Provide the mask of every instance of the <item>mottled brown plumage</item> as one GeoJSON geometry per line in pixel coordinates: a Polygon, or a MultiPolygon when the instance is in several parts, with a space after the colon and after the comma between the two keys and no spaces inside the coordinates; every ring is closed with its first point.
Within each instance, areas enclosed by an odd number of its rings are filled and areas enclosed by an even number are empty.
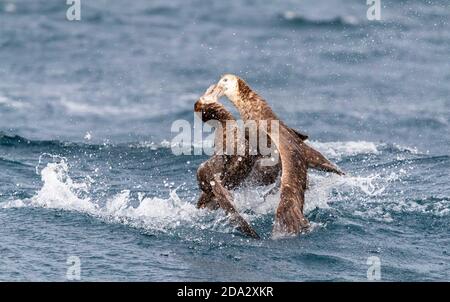
{"type": "Polygon", "coordinates": [[[308,167],[343,174],[339,169],[330,162],[320,153],[304,143],[303,141],[307,136],[292,129],[279,120],[266,101],[255,92],[241,79],[233,75],[226,75],[221,78],[217,85],[236,107],[244,121],[249,120],[253,120],[257,122],[266,121],[269,123],[273,120],[279,121],[279,131],[276,138],[269,128],[267,134],[275,144],[280,154],[282,170],[281,183],[281,192],[279,205],[276,211],[276,219],[273,232],[276,234],[297,234],[309,228],[309,222],[303,215],[304,197],[307,184],[307,171],[308,167]]]}
{"type": "MultiPolygon", "coordinates": [[[[247,137],[242,141],[234,139],[236,147],[231,154],[222,153],[221,150],[216,149],[215,154],[198,168],[197,175],[198,182],[202,192],[197,205],[200,208],[205,208],[215,209],[219,207],[223,209],[230,217],[230,221],[237,226],[239,230],[248,235],[255,238],[260,238],[253,229],[237,211],[233,203],[231,195],[228,190],[232,190],[241,184],[249,175],[254,169],[255,180],[261,180],[262,184],[270,181],[274,182],[280,171],[280,166],[275,166],[270,169],[266,169],[259,165],[255,165],[262,156],[256,155],[250,155],[247,137]],[[244,149],[243,155],[237,155],[236,152],[239,147],[244,149]]],[[[233,138],[237,138],[238,127],[227,130],[226,125],[227,121],[235,121],[234,117],[222,104],[208,100],[208,96],[214,93],[211,87],[200,100],[196,102],[194,108],[195,112],[199,113],[203,122],[208,123],[214,121],[220,123],[223,129],[215,129],[216,143],[222,141],[221,147],[226,145],[227,134],[232,134],[233,138]]]]}

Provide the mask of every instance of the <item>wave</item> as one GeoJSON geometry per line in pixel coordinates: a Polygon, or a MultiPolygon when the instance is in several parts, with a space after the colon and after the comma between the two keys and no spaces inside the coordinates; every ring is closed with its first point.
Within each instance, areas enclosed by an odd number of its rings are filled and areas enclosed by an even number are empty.
{"type": "MultiPolygon", "coordinates": [[[[171,106],[164,107],[157,110],[151,105],[152,101],[127,107],[125,99],[125,104],[104,104],[73,101],[62,97],[58,104],[69,114],[74,115],[91,116],[89,115],[98,116],[132,116],[135,118],[143,118],[147,119],[152,118],[157,118],[162,115],[170,113],[173,114],[187,114],[184,110],[171,106]]],[[[187,93],[177,96],[177,100],[182,103],[185,101],[193,101],[197,99],[198,95],[191,93],[187,93]]],[[[188,112],[192,112],[190,109],[188,112]]]]}
{"type": "MultiPolygon", "coordinates": [[[[2,208],[34,207],[61,210],[86,214],[109,223],[118,223],[143,230],[150,234],[166,234],[180,236],[202,236],[201,233],[208,231],[223,234],[233,232],[233,228],[227,222],[225,214],[221,211],[198,210],[191,201],[182,200],[178,195],[176,190],[171,190],[168,197],[151,197],[141,192],[132,192],[125,187],[118,193],[95,195],[97,188],[93,188],[93,183],[88,175],[84,178],[77,177],[77,181],[72,179],[67,158],[50,155],[52,162],[48,162],[40,172],[41,159],[35,171],[40,174],[43,185],[31,198],[17,199],[4,202],[2,208]]],[[[394,184],[399,183],[407,173],[403,170],[381,173],[374,173],[367,175],[347,175],[343,177],[312,172],[309,176],[309,188],[306,193],[305,212],[307,216],[317,209],[328,211],[338,211],[343,215],[349,215],[388,222],[393,222],[395,213],[421,213],[437,215],[449,215],[450,199],[443,198],[422,201],[408,200],[385,200],[385,191],[394,184]]],[[[279,193],[263,198],[263,194],[271,186],[259,188],[243,188],[234,192],[234,199],[237,207],[244,217],[259,228],[270,229],[279,200],[279,193]]],[[[352,155],[357,151],[378,152],[369,144],[350,148],[352,155]]],[[[328,218],[315,221],[314,215],[311,221],[315,229],[324,227],[328,218]]],[[[108,191],[107,187],[102,189],[108,191]]]]}
{"type": "Polygon", "coordinates": [[[418,215],[422,216],[429,215],[436,218],[449,216],[450,212],[450,198],[436,198],[432,196],[423,199],[411,200],[407,198],[399,198],[395,200],[369,199],[363,201],[363,203],[357,202],[351,207],[353,208],[352,215],[365,219],[386,222],[388,223],[397,222],[404,219],[404,214],[418,215]]]}
{"type": "MultiPolygon", "coordinates": [[[[34,140],[15,134],[8,134],[4,132],[0,131],[0,147],[25,147],[23,148],[32,147],[41,147],[44,153],[48,148],[61,148],[68,149],[66,148],[78,149],[81,151],[88,149],[91,150],[99,150],[104,148],[125,147],[136,148],[140,146],[150,146],[151,142],[145,142],[121,144],[115,144],[106,142],[99,144],[95,144],[80,142],[76,142],[56,140],[34,140]]],[[[160,148],[165,148],[169,146],[163,140],[160,144],[153,143],[160,148]]],[[[89,132],[85,135],[85,140],[89,140],[89,132]]]]}
{"type": "Polygon", "coordinates": [[[98,105],[71,101],[63,99],[60,104],[68,113],[76,115],[87,115],[110,116],[128,115],[131,116],[141,116],[144,112],[147,114],[153,112],[149,106],[132,106],[134,107],[126,106],[100,105],[98,105]]]}
{"type": "MultiPolygon", "coordinates": [[[[331,142],[307,141],[307,143],[321,152],[332,160],[339,161],[344,159],[362,155],[380,155],[384,153],[391,154],[417,155],[422,156],[413,160],[420,161],[427,161],[435,159],[440,160],[440,158],[431,156],[426,153],[422,153],[415,147],[405,146],[393,143],[378,143],[366,141],[342,141],[331,142]]],[[[32,140],[16,134],[8,134],[0,131],[0,147],[40,147],[43,152],[47,152],[48,148],[74,149],[79,151],[90,150],[99,150],[106,149],[111,150],[115,148],[122,150],[125,149],[149,149],[153,151],[158,150],[169,150],[175,145],[169,140],[164,139],[160,142],[145,140],[135,142],[114,144],[109,142],[98,144],[92,143],[51,140],[32,140]]],[[[202,144],[193,141],[192,147],[202,148],[202,144]]],[[[203,145],[207,145],[212,144],[212,141],[204,141],[203,145]]],[[[408,160],[404,158],[398,160],[408,160]]]]}
{"type": "MultiPolygon", "coordinates": [[[[87,214],[108,222],[125,224],[132,227],[141,228],[151,233],[169,233],[178,229],[193,228],[202,231],[207,229],[224,233],[229,233],[232,229],[227,223],[226,217],[222,211],[210,211],[197,209],[193,203],[181,200],[175,190],[171,191],[168,198],[148,197],[141,193],[137,193],[137,197],[134,201],[131,193],[126,189],[104,201],[95,199],[90,192],[91,184],[87,181],[74,181],[70,176],[69,166],[66,159],[58,156],[53,156],[54,162],[48,163],[40,172],[43,184],[39,191],[32,197],[28,199],[16,199],[3,204],[3,208],[37,207],[51,209],[57,209],[87,214]],[[138,203],[134,207],[133,203],[138,203]]],[[[256,221],[266,214],[272,217],[278,203],[279,196],[275,194],[266,200],[259,194],[253,190],[244,190],[236,193],[235,201],[238,208],[249,221],[256,221]],[[253,197],[248,199],[249,194],[253,197]]],[[[327,207],[326,198],[320,199],[315,198],[313,203],[307,205],[306,211],[319,207],[327,207]]],[[[314,190],[307,194],[315,194],[314,190]]]]}
{"type": "MultiPolygon", "coordinates": [[[[99,151],[108,150],[109,152],[114,151],[122,152],[127,150],[140,149],[148,149],[152,151],[161,150],[169,151],[174,145],[166,139],[159,142],[145,140],[131,143],[120,143],[116,144],[108,142],[98,144],[94,143],[77,142],[54,140],[34,140],[15,134],[8,134],[0,131],[0,147],[31,148],[35,148],[42,151],[43,155],[49,151],[56,152],[65,150],[69,150],[76,154],[76,153],[81,154],[85,151],[99,151]]],[[[85,135],[85,140],[89,142],[89,132],[85,135]]],[[[194,145],[200,147],[202,146],[194,145]]]]}
{"type": "MultiPolygon", "coordinates": [[[[364,154],[379,154],[383,151],[394,152],[411,152],[418,153],[417,149],[394,144],[386,144],[363,141],[331,142],[307,141],[307,143],[321,152],[328,157],[338,160],[344,157],[349,157],[364,154]]],[[[152,141],[145,141],[129,144],[129,148],[147,148],[155,150],[162,148],[172,148],[173,144],[169,140],[164,140],[159,143],[152,141]]],[[[208,146],[213,142],[204,141],[203,144],[208,146]]],[[[201,145],[194,143],[193,147],[201,147],[201,145]]]]}
{"type": "Polygon", "coordinates": [[[95,148],[100,147],[100,145],[96,146],[97,145],[91,145],[80,143],[69,142],[65,142],[57,140],[34,140],[28,139],[19,135],[14,134],[10,135],[0,131],[0,147],[4,146],[7,147],[59,147],[63,148],[72,147],[86,147],[95,148]]]}
{"type": "Polygon", "coordinates": [[[38,143],[42,143],[42,141],[40,142],[34,142],[18,135],[9,135],[2,132],[0,132],[0,146],[11,146],[28,145],[38,143]]]}
{"type": "Polygon", "coordinates": [[[31,167],[31,166],[20,161],[13,160],[2,157],[0,157],[0,167],[1,165],[12,166],[20,166],[31,167]]]}
{"type": "Polygon", "coordinates": [[[17,8],[16,4],[14,3],[5,3],[3,6],[3,11],[6,13],[11,13],[11,14],[16,12],[17,8]]]}
{"type": "Polygon", "coordinates": [[[399,153],[417,155],[428,155],[423,153],[422,153],[415,147],[411,147],[393,143],[378,143],[366,141],[327,142],[310,141],[310,144],[325,155],[335,160],[340,160],[346,157],[351,157],[361,155],[379,155],[386,153],[398,154],[399,153]]]}
{"type": "Polygon", "coordinates": [[[170,16],[175,14],[178,10],[176,7],[166,6],[154,6],[156,7],[147,8],[143,10],[143,12],[145,15],[154,16],[162,16],[160,15],[166,16],[170,16]]]}
{"type": "Polygon", "coordinates": [[[293,11],[286,11],[280,14],[279,13],[279,18],[285,23],[290,25],[305,26],[310,26],[319,27],[323,26],[327,27],[327,26],[331,27],[342,26],[356,26],[360,24],[360,21],[356,17],[349,15],[341,16],[337,16],[332,18],[326,19],[315,19],[303,16],[293,11]]]}
{"type": "Polygon", "coordinates": [[[16,101],[6,97],[2,95],[0,95],[0,106],[5,106],[6,108],[21,109],[27,107],[27,104],[20,101],[16,101]]]}
{"type": "Polygon", "coordinates": [[[378,147],[376,143],[364,141],[359,141],[337,142],[323,142],[311,141],[311,145],[318,150],[328,157],[336,159],[340,159],[345,156],[353,156],[361,154],[378,154],[381,152],[378,147]]]}
{"type": "Polygon", "coordinates": [[[8,14],[23,15],[27,15],[32,16],[37,14],[44,15],[59,14],[66,9],[65,2],[58,2],[46,1],[45,5],[37,1],[33,1],[15,0],[13,1],[4,1],[0,2],[0,13],[4,12],[8,14]]]}
{"type": "Polygon", "coordinates": [[[175,192],[171,190],[169,198],[165,199],[156,197],[146,197],[139,193],[138,206],[133,207],[130,191],[125,190],[110,198],[104,203],[100,200],[96,200],[89,195],[90,182],[76,182],[69,176],[69,166],[65,158],[59,157],[57,161],[47,164],[40,173],[43,185],[39,191],[32,197],[28,199],[19,199],[7,202],[2,207],[7,208],[36,207],[51,209],[57,209],[86,214],[108,222],[119,223],[154,232],[165,232],[187,225],[191,227],[203,229],[202,217],[206,220],[212,214],[203,210],[197,210],[193,204],[182,201],[175,192]]]}

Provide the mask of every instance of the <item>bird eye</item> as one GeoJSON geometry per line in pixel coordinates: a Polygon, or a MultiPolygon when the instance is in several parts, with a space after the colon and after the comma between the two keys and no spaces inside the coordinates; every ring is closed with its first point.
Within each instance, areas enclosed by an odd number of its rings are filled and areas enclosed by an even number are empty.
{"type": "Polygon", "coordinates": [[[226,78],[222,80],[225,82],[227,82],[229,80],[226,78]]]}

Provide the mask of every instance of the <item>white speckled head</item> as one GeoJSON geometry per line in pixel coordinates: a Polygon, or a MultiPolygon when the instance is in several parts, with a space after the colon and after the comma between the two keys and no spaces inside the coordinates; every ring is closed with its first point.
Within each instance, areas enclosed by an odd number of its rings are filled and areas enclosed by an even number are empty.
{"type": "Polygon", "coordinates": [[[228,97],[231,101],[235,100],[238,97],[239,93],[239,79],[237,76],[230,74],[226,74],[221,77],[221,78],[217,84],[218,87],[222,89],[224,95],[228,97]]]}

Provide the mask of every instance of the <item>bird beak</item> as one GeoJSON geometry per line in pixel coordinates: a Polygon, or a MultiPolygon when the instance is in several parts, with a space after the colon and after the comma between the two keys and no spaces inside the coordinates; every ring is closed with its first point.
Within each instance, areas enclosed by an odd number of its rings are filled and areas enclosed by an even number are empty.
{"type": "Polygon", "coordinates": [[[223,89],[217,85],[211,85],[206,91],[200,99],[199,101],[203,103],[210,103],[217,102],[219,98],[223,96],[223,89]]]}
{"type": "Polygon", "coordinates": [[[221,98],[224,94],[224,91],[222,87],[218,85],[215,85],[215,87],[212,92],[217,98],[217,99],[221,98]]]}

